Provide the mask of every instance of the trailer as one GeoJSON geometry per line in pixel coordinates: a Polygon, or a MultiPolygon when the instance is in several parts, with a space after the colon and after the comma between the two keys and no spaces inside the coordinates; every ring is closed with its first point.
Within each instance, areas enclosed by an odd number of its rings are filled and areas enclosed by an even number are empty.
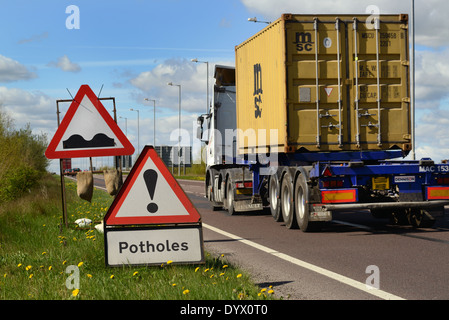
{"type": "Polygon", "coordinates": [[[364,15],[303,15],[286,14],[243,43],[235,47],[236,61],[235,67],[215,66],[214,103],[209,112],[198,117],[198,137],[206,142],[206,169],[205,192],[214,209],[224,209],[230,213],[269,209],[275,221],[284,221],[287,228],[298,228],[308,231],[326,221],[332,220],[332,212],[344,210],[368,210],[377,218],[389,218],[396,223],[408,223],[416,227],[431,226],[437,217],[444,214],[444,206],[449,204],[449,164],[445,161],[437,163],[427,158],[415,161],[405,160],[411,148],[408,16],[404,14],[372,16],[364,15]]]}

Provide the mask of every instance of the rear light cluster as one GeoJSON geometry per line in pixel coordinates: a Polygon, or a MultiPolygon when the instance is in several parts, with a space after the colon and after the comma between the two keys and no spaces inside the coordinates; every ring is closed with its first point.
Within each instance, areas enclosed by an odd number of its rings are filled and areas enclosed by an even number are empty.
{"type": "Polygon", "coordinates": [[[252,188],[252,182],[237,182],[236,184],[236,188],[252,188]]]}
{"type": "Polygon", "coordinates": [[[333,180],[329,181],[322,181],[322,184],[323,188],[334,188],[343,187],[344,183],[343,180],[333,180]]]}
{"type": "Polygon", "coordinates": [[[449,184],[449,177],[438,177],[437,179],[436,177],[437,184],[440,185],[444,185],[449,184]]]}

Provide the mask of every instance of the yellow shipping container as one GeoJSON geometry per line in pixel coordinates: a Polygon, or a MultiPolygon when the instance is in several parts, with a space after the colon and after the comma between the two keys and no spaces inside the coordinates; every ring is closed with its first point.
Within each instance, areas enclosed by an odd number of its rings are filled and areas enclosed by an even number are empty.
{"type": "Polygon", "coordinates": [[[410,114],[408,16],[404,14],[372,16],[366,15],[302,15],[284,14],[281,18],[272,23],[258,33],[235,48],[236,59],[237,126],[242,131],[238,136],[238,149],[240,154],[270,152],[312,152],[390,150],[395,149],[410,150],[410,114]]]}

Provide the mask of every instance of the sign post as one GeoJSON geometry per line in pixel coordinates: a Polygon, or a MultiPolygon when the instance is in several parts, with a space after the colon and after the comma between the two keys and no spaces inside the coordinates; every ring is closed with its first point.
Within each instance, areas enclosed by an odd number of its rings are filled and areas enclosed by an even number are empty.
{"type": "Polygon", "coordinates": [[[119,192],[110,207],[104,219],[105,253],[105,261],[107,266],[134,265],[159,265],[170,260],[175,264],[198,263],[204,263],[204,255],[201,216],[156,152],[152,146],[145,146],[119,192]]]}

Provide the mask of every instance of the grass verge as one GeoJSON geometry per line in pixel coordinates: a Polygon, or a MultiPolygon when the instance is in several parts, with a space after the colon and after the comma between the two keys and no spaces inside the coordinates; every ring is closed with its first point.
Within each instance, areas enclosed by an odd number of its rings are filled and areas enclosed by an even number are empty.
{"type": "Polygon", "coordinates": [[[38,299],[65,300],[69,299],[104,300],[114,299],[127,300],[176,300],[180,299],[195,300],[214,300],[273,299],[273,290],[269,288],[260,288],[253,283],[245,272],[228,264],[222,256],[214,257],[206,252],[206,263],[202,265],[171,265],[169,262],[157,267],[131,267],[109,268],[104,265],[104,236],[94,228],[79,228],[72,223],[79,218],[88,218],[96,222],[101,221],[113,199],[103,191],[96,189],[91,203],[82,200],[76,196],[76,183],[66,180],[69,228],[61,227],[61,202],[58,179],[53,176],[46,176],[29,194],[0,208],[0,300],[38,299]]]}

